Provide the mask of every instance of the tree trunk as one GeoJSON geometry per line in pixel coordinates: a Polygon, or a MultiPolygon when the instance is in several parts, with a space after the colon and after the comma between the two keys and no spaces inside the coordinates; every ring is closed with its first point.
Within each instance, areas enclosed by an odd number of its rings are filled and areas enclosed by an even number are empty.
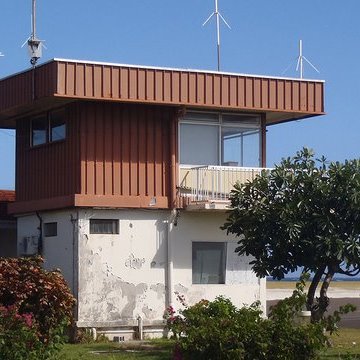
{"type": "Polygon", "coordinates": [[[314,305],[314,301],[316,290],[323,274],[326,268],[326,266],[322,266],[316,271],[309,288],[307,296],[307,308],[308,310],[313,312],[314,305]]]}
{"type": "Polygon", "coordinates": [[[327,293],[330,283],[333,278],[335,271],[333,267],[329,265],[328,269],[328,273],[327,273],[323,282],[322,285],[320,292],[320,296],[318,299],[316,309],[312,314],[312,320],[316,322],[317,321],[321,320],[327,310],[329,303],[329,299],[327,295],[327,293]]]}

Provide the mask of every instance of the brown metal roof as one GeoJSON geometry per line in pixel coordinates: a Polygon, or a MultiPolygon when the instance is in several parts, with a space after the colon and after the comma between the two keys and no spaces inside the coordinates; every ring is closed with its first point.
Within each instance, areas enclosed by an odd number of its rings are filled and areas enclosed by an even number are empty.
{"type": "Polygon", "coordinates": [[[191,108],[218,109],[230,111],[266,112],[267,125],[312,116],[324,114],[324,81],[271,77],[219,72],[148,67],[58,59],[54,59],[33,69],[0,80],[0,127],[15,128],[15,118],[38,110],[40,106],[44,108],[79,99],[103,100],[132,103],[144,103],[180,106],[191,108]]]}
{"type": "Polygon", "coordinates": [[[15,191],[11,190],[0,190],[0,202],[10,202],[15,201],[15,191]]]}
{"type": "Polygon", "coordinates": [[[12,219],[12,216],[9,215],[7,209],[7,204],[10,202],[14,202],[15,200],[15,191],[7,190],[0,190],[0,220],[12,219]]]}

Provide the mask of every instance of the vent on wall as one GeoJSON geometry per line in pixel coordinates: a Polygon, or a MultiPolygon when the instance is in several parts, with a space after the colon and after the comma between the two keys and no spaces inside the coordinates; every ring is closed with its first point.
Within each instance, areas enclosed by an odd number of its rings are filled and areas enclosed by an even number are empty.
{"type": "Polygon", "coordinates": [[[27,237],[24,237],[23,240],[23,250],[22,255],[36,255],[38,252],[38,243],[39,241],[37,236],[31,236],[27,237]]]}

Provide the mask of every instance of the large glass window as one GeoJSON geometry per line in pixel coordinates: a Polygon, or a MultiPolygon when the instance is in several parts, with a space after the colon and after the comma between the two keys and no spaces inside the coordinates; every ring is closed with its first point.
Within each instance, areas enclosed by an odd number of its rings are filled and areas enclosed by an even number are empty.
{"type": "Polygon", "coordinates": [[[180,123],[180,163],[191,165],[220,165],[227,166],[258,167],[261,165],[260,152],[261,145],[260,138],[260,119],[258,115],[230,114],[200,113],[192,112],[194,113],[187,113],[180,123]]]}
{"type": "Polygon", "coordinates": [[[192,242],[192,280],[193,284],[225,284],[226,262],[226,243],[222,242],[192,242]]]}

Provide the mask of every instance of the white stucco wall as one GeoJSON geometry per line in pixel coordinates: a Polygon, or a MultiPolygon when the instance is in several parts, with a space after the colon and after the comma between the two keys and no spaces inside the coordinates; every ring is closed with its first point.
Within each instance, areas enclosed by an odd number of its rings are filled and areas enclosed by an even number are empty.
{"type": "MultiPolygon", "coordinates": [[[[64,277],[72,291],[74,292],[74,268],[73,264],[74,260],[73,253],[73,248],[75,240],[73,235],[73,226],[71,221],[71,217],[76,218],[76,212],[66,211],[59,211],[55,212],[46,212],[38,214],[41,216],[43,224],[46,223],[57,222],[57,236],[49,237],[43,236],[43,256],[45,260],[44,266],[48,271],[56,268],[61,270],[64,277]]],[[[34,214],[29,214],[31,215],[19,216],[17,222],[18,230],[17,234],[18,244],[18,255],[23,255],[23,242],[25,237],[30,237],[39,238],[39,233],[40,219],[34,214]]]]}
{"type": "Polygon", "coordinates": [[[226,235],[226,232],[220,229],[226,219],[226,214],[219,212],[200,212],[196,213],[182,212],[178,220],[178,225],[174,227],[172,239],[172,250],[174,258],[174,290],[185,297],[187,303],[192,304],[204,299],[212,300],[220,294],[231,299],[234,304],[239,307],[243,306],[244,304],[249,305],[258,300],[264,305],[262,310],[265,310],[266,294],[266,284],[265,279],[260,280],[255,275],[250,268],[249,262],[249,258],[243,256],[239,257],[235,252],[237,245],[237,239],[226,235]],[[225,284],[208,285],[198,284],[192,284],[192,241],[200,242],[204,241],[209,242],[227,242],[227,252],[225,284]]]}
{"type": "MultiPolygon", "coordinates": [[[[79,273],[79,326],[116,326],[122,324],[133,324],[139,315],[146,322],[161,320],[167,303],[167,295],[166,278],[168,273],[167,264],[167,221],[171,212],[159,211],[117,210],[90,210],[80,212],[79,235],[79,254],[80,258],[79,273]],[[120,219],[118,235],[97,235],[89,233],[89,222],[91,218],[120,219]]],[[[265,280],[260,280],[252,273],[247,259],[234,253],[236,241],[219,228],[225,220],[225,213],[195,213],[181,212],[176,226],[172,228],[170,235],[173,263],[173,291],[185,296],[186,302],[192,304],[204,298],[211,300],[220,294],[229,297],[238,307],[259,300],[265,304],[265,280]],[[192,241],[204,241],[227,242],[227,254],[226,283],[222,285],[192,285],[192,241]]],[[[175,307],[180,307],[180,303],[174,300],[175,307]]]]}
{"type": "Polygon", "coordinates": [[[79,268],[79,326],[90,326],[95,322],[97,326],[115,326],[133,323],[139,315],[146,321],[161,320],[165,307],[166,246],[167,232],[167,226],[165,222],[170,212],[154,211],[126,210],[89,210],[81,212],[81,221],[79,225],[79,255],[80,259],[79,268]],[[119,219],[119,234],[115,235],[89,234],[89,222],[91,218],[119,219]]]}
{"type": "MultiPolygon", "coordinates": [[[[78,295],[78,326],[115,328],[119,326],[134,325],[138,316],[142,317],[144,324],[157,324],[162,321],[164,311],[169,302],[167,285],[168,271],[168,226],[167,221],[171,215],[170,211],[124,209],[120,210],[102,209],[81,209],[77,211],[45,212],[40,214],[43,222],[58,222],[58,236],[42,238],[46,269],[60,268],[70,287],[75,287],[74,293],[78,295]],[[119,234],[108,235],[102,234],[90,234],[89,219],[119,219],[119,234]]],[[[172,291],[184,296],[187,303],[192,304],[204,298],[212,300],[219,295],[223,295],[231,299],[235,305],[240,306],[259,300],[265,305],[265,280],[258,280],[249,268],[248,259],[239,257],[234,252],[236,245],[236,239],[229,237],[219,227],[224,223],[226,215],[220,212],[209,212],[193,213],[182,211],[177,220],[177,226],[172,226],[170,234],[170,252],[173,264],[172,291]],[[227,242],[227,247],[225,284],[199,285],[192,284],[192,241],[227,242]]],[[[34,214],[18,217],[18,242],[20,250],[23,237],[38,236],[39,218],[34,214]]],[[[173,295],[173,304],[180,309],[180,304],[173,295]]]]}

